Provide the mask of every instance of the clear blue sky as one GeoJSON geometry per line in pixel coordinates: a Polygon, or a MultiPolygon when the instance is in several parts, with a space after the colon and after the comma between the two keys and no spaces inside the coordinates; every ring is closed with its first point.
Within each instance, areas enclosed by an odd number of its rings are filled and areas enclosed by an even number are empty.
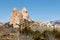
{"type": "Polygon", "coordinates": [[[0,22],[8,22],[11,15],[12,9],[13,8],[15,7],[20,10],[24,7],[26,7],[30,16],[30,18],[32,18],[34,20],[40,20],[44,22],[47,21],[56,20],[60,20],[60,0],[0,0],[0,22]]]}

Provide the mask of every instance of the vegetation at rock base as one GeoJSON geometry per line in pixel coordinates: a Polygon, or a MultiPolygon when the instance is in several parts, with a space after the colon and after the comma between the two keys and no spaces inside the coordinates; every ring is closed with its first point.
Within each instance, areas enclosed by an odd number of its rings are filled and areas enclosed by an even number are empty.
{"type": "Polygon", "coordinates": [[[55,27],[52,31],[51,28],[49,28],[45,26],[40,26],[36,23],[34,21],[30,22],[26,20],[25,20],[24,24],[19,25],[19,28],[14,28],[13,25],[9,25],[9,23],[5,23],[4,25],[0,27],[0,40],[19,40],[17,39],[22,40],[60,40],[60,31],[58,31],[55,27]],[[33,25],[32,26],[32,24],[33,24],[33,25]],[[36,26],[36,27],[35,28],[35,26],[36,26]]]}

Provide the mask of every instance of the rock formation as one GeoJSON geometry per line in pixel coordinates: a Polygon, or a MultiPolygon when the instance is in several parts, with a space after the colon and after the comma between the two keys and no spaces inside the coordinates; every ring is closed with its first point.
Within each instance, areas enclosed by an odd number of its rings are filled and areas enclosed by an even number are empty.
{"type": "Polygon", "coordinates": [[[40,21],[37,21],[37,22],[40,26],[43,25],[42,21],[38,20],[40,21]]]}
{"type": "Polygon", "coordinates": [[[51,23],[48,21],[44,24],[48,27],[53,27],[51,23]]]}
{"type": "Polygon", "coordinates": [[[27,11],[26,8],[23,8],[22,11],[20,12],[16,8],[13,8],[13,10],[12,10],[12,14],[10,19],[10,24],[13,24],[14,27],[18,27],[18,25],[22,24],[24,20],[31,21],[31,19],[30,19],[27,11]],[[17,24],[19,24],[17,25],[17,24]]]}
{"type": "Polygon", "coordinates": [[[54,29],[59,31],[60,33],[60,25],[58,24],[57,23],[54,27],[54,29]]]}
{"type": "Polygon", "coordinates": [[[14,27],[18,27],[17,23],[18,24],[22,24],[23,22],[23,16],[21,12],[20,12],[15,8],[13,8],[12,13],[10,20],[10,24],[13,24],[14,27]]]}
{"type": "Polygon", "coordinates": [[[0,22],[0,26],[3,26],[3,24],[4,23],[0,22]]]}
{"type": "Polygon", "coordinates": [[[31,21],[31,18],[30,20],[28,12],[26,8],[23,8],[22,11],[23,18],[29,21],[31,21]]]}

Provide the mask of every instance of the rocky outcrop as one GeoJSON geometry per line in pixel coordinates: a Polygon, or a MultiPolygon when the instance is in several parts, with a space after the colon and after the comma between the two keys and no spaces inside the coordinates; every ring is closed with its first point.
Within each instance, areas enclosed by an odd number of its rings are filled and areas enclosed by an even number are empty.
{"type": "Polygon", "coordinates": [[[28,12],[26,8],[23,8],[22,11],[23,18],[29,21],[31,21],[31,18],[30,20],[28,12]]]}
{"type": "Polygon", "coordinates": [[[52,27],[53,28],[52,24],[48,21],[44,24],[48,27],[52,27]]]}
{"type": "Polygon", "coordinates": [[[32,21],[31,20],[31,18],[30,20],[29,15],[26,9],[27,8],[23,8],[21,12],[17,9],[15,8],[13,8],[12,13],[10,20],[10,26],[12,23],[14,27],[20,27],[17,25],[19,25],[23,24],[24,20],[32,21]]]}
{"type": "Polygon", "coordinates": [[[3,26],[4,25],[1,21],[0,24],[0,26],[3,26]]]}
{"type": "Polygon", "coordinates": [[[10,20],[10,24],[13,24],[14,27],[19,27],[18,24],[22,24],[23,22],[23,16],[21,12],[20,12],[15,8],[13,8],[12,13],[10,20]]]}

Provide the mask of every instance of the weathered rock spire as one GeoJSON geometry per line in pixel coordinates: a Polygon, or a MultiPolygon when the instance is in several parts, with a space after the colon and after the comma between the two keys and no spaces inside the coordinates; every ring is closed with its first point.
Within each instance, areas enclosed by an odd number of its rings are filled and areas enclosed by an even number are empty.
{"type": "Polygon", "coordinates": [[[10,24],[13,24],[13,27],[18,27],[18,25],[22,24],[24,22],[24,19],[28,21],[31,21],[31,19],[29,18],[29,15],[26,8],[23,8],[22,11],[18,11],[18,9],[17,8],[13,8],[13,10],[12,10],[12,14],[10,19],[10,24]],[[17,25],[17,24],[19,24],[17,25]]]}
{"type": "Polygon", "coordinates": [[[13,24],[14,27],[18,27],[17,23],[18,24],[22,24],[23,20],[23,16],[21,12],[20,12],[15,8],[13,8],[12,13],[10,20],[10,24],[13,24]]]}
{"type": "Polygon", "coordinates": [[[26,8],[23,8],[22,10],[22,14],[24,19],[28,20],[29,16],[26,8]]]}

